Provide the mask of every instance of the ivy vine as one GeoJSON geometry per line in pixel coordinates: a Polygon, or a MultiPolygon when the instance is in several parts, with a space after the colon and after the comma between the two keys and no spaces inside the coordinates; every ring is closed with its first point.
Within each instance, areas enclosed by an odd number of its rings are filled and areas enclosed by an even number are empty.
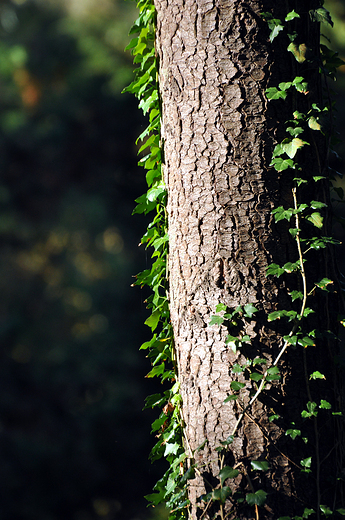
{"type": "MultiPolygon", "coordinates": [[[[299,201],[301,188],[330,177],[328,165],[322,167],[319,160],[319,170],[311,178],[303,175],[303,170],[297,159],[301,149],[307,146],[315,146],[315,141],[307,142],[306,129],[323,134],[329,148],[332,136],[332,106],[327,80],[335,78],[336,67],[345,64],[327,45],[321,44],[317,56],[304,44],[297,44],[297,33],[291,29],[291,23],[301,16],[294,10],[288,12],[284,20],[277,19],[270,13],[261,13],[269,26],[271,43],[282,33],[286,32],[290,42],[287,48],[298,64],[316,63],[325,80],[327,96],[323,106],[313,103],[305,113],[295,109],[285,127],[286,137],[274,147],[270,166],[279,173],[285,171],[294,172],[291,192],[292,208],[278,207],[271,212],[276,223],[286,220],[290,225],[289,231],[296,245],[296,260],[283,265],[271,264],[267,270],[267,276],[279,277],[291,273],[300,277],[302,289],[290,291],[292,309],[272,311],[267,317],[268,322],[284,319],[290,326],[290,332],[284,336],[284,343],[279,353],[268,367],[266,358],[254,357],[232,367],[233,379],[225,402],[236,400],[242,410],[232,432],[217,448],[220,469],[217,484],[209,487],[213,490],[200,497],[204,516],[211,505],[218,504],[218,517],[225,520],[232,512],[225,512],[224,504],[230,495],[237,503],[245,503],[254,508],[256,518],[259,518],[259,508],[265,504],[267,493],[262,489],[254,490],[251,477],[242,463],[233,467],[225,465],[226,455],[246,414],[249,418],[252,405],[267,388],[267,384],[280,379],[279,362],[287,349],[313,346],[323,331],[309,330],[305,318],[314,311],[310,302],[315,291],[322,291],[327,294],[334,281],[326,277],[313,281],[304,267],[310,252],[324,249],[340,242],[321,233],[324,227],[322,210],[327,206],[325,202],[314,200],[307,204],[299,201]],[[240,474],[244,474],[251,493],[233,495],[230,482],[240,474]],[[242,380],[248,380],[256,387],[247,406],[241,400],[241,391],[247,384],[242,380]],[[306,236],[303,231],[303,222],[308,222],[316,229],[315,236],[306,236]]],[[[156,213],[140,242],[153,250],[151,268],[138,274],[134,285],[149,286],[153,291],[146,301],[151,313],[145,323],[151,328],[154,337],[141,346],[151,361],[152,368],[146,377],[159,377],[169,389],[147,397],[145,408],[157,408],[161,413],[151,426],[157,441],[151,452],[152,461],[165,457],[169,464],[169,469],[157,483],[152,494],[146,497],[153,506],[164,502],[170,511],[170,520],[189,518],[188,482],[200,471],[184,437],[178,377],[172,331],[169,314],[167,263],[168,245],[166,202],[167,193],[162,174],[162,153],[160,132],[161,106],[158,85],[158,66],[155,48],[155,8],[152,0],[138,0],[139,16],[129,33],[135,35],[127,47],[132,52],[136,66],[134,81],[124,90],[132,93],[140,100],[139,106],[149,117],[149,124],[137,141],[141,143],[139,164],[145,167],[148,191],[136,200],[137,204],[134,213],[156,213]]],[[[320,413],[342,416],[341,410],[335,410],[327,399],[314,402],[308,386],[308,403],[285,433],[292,441],[300,437],[307,443],[303,430],[303,421],[313,421],[316,432],[316,451],[294,464],[304,473],[316,472],[317,503],[304,508],[302,516],[283,516],[277,520],[298,520],[307,518],[336,517],[345,516],[345,509],[321,504],[320,481],[320,465],[317,442],[317,421],[320,413]]],[[[230,310],[221,302],[216,308],[216,314],[211,318],[210,326],[226,326],[229,332],[225,343],[235,352],[245,349],[252,339],[243,333],[245,320],[254,320],[257,309],[251,304],[230,310]]],[[[296,74],[295,78],[266,89],[266,97],[270,102],[285,101],[290,94],[308,96],[309,90],[308,83],[302,75],[296,74]]],[[[311,22],[333,23],[329,13],[322,5],[309,12],[311,22]]],[[[270,468],[267,461],[252,460],[251,472],[265,472],[270,468]]],[[[307,380],[324,380],[325,376],[321,368],[307,375],[307,380]]],[[[268,421],[275,421],[280,417],[272,412],[268,421]]],[[[202,451],[208,439],[197,449],[202,451]]]]}
{"type": "Polygon", "coordinates": [[[137,199],[134,213],[145,214],[154,211],[155,215],[140,243],[153,249],[151,268],[145,270],[137,275],[135,285],[151,287],[152,293],[145,301],[151,313],[145,322],[151,329],[154,337],[142,345],[141,349],[146,350],[152,365],[151,371],[147,374],[148,378],[159,377],[162,383],[170,386],[164,392],[152,395],[146,399],[145,408],[157,408],[161,413],[152,425],[152,432],[158,440],[149,455],[152,461],[165,457],[170,467],[157,483],[152,494],[145,497],[154,506],[164,502],[171,511],[170,519],[184,518],[183,512],[186,505],[186,492],[185,485],[187,479],[182,470],[186,455],[183,443],[183,423],[181,417],[179,387],[172,331],[169,312],[167,268],[168,244],[166,203],[167,193],[162,174],[162,151],[160,138],[161,108],[158,84],[158,67],[155,46],[155,8],[152,0],[138,0],[139,15],[129,33],[136,35],[125,49],[132,51],[137,68],[134,81],[123,91],[132,93],[140,100],[139,105],[145,115],[149,114],[149,124],[138,138],[137,143],[143,142],[137,153],[147,152],[138,163],[146,169],[147,192],[137,199]]]}

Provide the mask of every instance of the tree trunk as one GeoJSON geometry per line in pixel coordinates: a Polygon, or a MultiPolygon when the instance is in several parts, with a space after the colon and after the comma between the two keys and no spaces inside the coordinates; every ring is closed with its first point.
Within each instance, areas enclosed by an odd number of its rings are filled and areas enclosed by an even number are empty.
{"type": "MultiPolygon", "coordinates": [[[[275,310],[295,308],[286,290],[298,288],[298,279],[266,277],[266,269],[273,262],[280,264],[297,260],[296,244],[288,231],[288,223],[276,226],[273,221],[271,211],[278,206],[293,207],[291,181],[295,173],[277,172],[269,166],[274,145],[284,137],[284,124],[296,108],[294,95],[291,100],[268,103],[264,89],[283,81],[291,81],[298,73],[305,76],[313,86],[311,98],[317,101],[320,90],[320,78],[315,67],[305,67],[302,74],[295,59],[285,51],[289,43],[286,35],[270,43],[268,26],[260,14],[267,11],[282,19],[295,7],[302,17],[297,23],[302,44],[306,37],[317,52],[319,33],[318,24],[309,21],[308,10],[319,4],[305,0],[286,7],[285,3],[266,0],[155,0],[157,12],[157,49],[160,61],[159,78],[163,112],[164,174],[168,190],[170,308],[175,340],[185,426],[186,450],[199,466],[196,479],[190,481],[191,518],[211,518],[215,511],[214,506],[196,500],[216,486],[222,463],[216,449],[233,432],[239,416],[258,386],[245,374],[234,375],[233,366],[258,356],[272,363],[284,344],[283,336],[290,330],[286,324],[268,323],[266,314],[275,310]],[[235,351],[224,342],[229,330],[208,324],[220,301],[232,310],[250,303],[260,310],[253,319],[243,320],[241,333],[251,336],[251,345],[235,351]],[[234,377],[245,384],[239,399],[224,403],[234,377]],[[194,452],[206,439],[208,443],[200,452],[194,452]]],[[[303,433],[309,436],[309,452],[300,439],[293,441],[284,434],[293,421],[299,421],[310,397],[308,379],[313,363],[319,360],[326,369],[327,385],[332,386],[331,350],[320,343],[311,352],[289,346],[282,357],[281,382],[272,382],[248,410],[226,455],[225,463],[240,470],[240,475],[230,483],[234,492],[251,493],[261,488],[268,493],[266,504],[260,511],[260,519],[277,519],[281,516],[301,514],[304,507],[320,502],[320,480],[300,472],[300,461],[322,443],[311,422],[305,425],[303,433]],[[250,473],[252,460],[269,461],[269,472],[250,473]],[[269,422],[269,415],[280,415],[280,420],[269,422]]],[[[245,502],[238,504],[231,496],[224,506],[230,518],[254,519],[257,509],[245,502]]],[[[322,504],[330,500],[327,469],[335,465],[334,449],[323,465],[322,504]]],[[[319,172],[315,150],[310,145],[301,155],[312,176],[319,172]]],[[[322,458],[334,447],[332,425],[328,424],[328,440],[323,440],[318,456],[322,458]]],[[[325,188],[318,185],[305,190],[303,202],[317,196],[325,188]]],[[[325,262],[311,259],[316,278],[325,262]]],[[[308,102],[300,95],[298,110],[308,109],[308,102]]]]}

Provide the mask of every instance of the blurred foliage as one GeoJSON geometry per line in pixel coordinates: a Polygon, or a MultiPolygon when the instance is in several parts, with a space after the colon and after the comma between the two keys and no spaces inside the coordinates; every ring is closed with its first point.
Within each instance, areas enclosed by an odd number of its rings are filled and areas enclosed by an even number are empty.
{"type": "MultiPolygon", "coordinates": [[[[343,123],[345,116],[345,66],[341,66],[338,70],[336,82],[330,84],[331,92],[335,101],[334,112],[337,137],[334,139],[332,144],[333,152],[330,157],[330,165],[334,171],[334,177],[332,181],[336,191],[332,190],[331,195],[334,213],[333,226],[333,230],[332,234],[342,242],[341,246],[336,248],[336,253],[340,270],[345,274],[345,243],[344,239],[345,221],[345,204],[342,196],[345,192],[345,127],[343,123]]],[[[333,50],[339,52],[339,57],[345,60],[345,0],[326,0],[324,5],[330,11],[334,24],[333,29],[322,24],[321,31],[324,36],[323,42],[333,50]]]]}
{"type": "Polygon", "coordinates": [[[143,175],[136,165],[134,144],[142,123],[134,99],[118,94],[131,76],[131,58],[123,53],[135,5],[117,0],[49,0],[2,0],[0,7],[0,295],[0,462],[0,520],[51,520],[142,519],[148,514],[143,496],[150,491],[158,475],[149,473],[148,455],[152,442],[149,436],[151,417],[141,412],[144,398],[151,391],[143,377],[149,368],[137,351],[140,344],[145,311],[139,292],[130,288],[132,274],[140,270],[145,260],[137,245],[146,223],[131,217],[134,198],[144,191],[143,175]]]}

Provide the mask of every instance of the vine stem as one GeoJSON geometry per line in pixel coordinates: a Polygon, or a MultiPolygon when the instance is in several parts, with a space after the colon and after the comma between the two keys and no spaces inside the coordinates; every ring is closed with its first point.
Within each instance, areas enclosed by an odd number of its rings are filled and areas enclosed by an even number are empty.
{"type": "MultiPolygon", "coordinates": [[[[303,263],[303,256],[299,234],[299,218],[297,198],[297,188],[293,187],[292,191],[295,213],[295,229],[297,230],[295,238],[296,239],[299,258],[300,266],[300,271],[303,283],[303,296],[301,308],[299,316],[296,320],[293,327],[287,338],[291,338],[298,328],[303,317],[305,310],[308,293],[307,292],[307,284],[306,275],[303,263]]],[[[247,410],[251,407],[263,390],[266,382],[266,378],[268,374],[268,370],[265,370],[260,384],[256,392],[247,405],[243,410],[238,419],[232,432],[234,436],[247,410]]],[[[290,345],[289,339],[287,339],[271,366],[272,367],[276,366],[289,345],[290,345]]]]}

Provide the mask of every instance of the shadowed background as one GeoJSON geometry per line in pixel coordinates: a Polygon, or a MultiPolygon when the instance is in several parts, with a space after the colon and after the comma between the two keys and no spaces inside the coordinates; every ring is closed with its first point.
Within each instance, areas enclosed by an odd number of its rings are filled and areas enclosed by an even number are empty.
{"type": "MultiPolygon", "coordinates": [[[[145,126],[134,97],[119,93],[132,79],[132,59],[122,51],[129,40],[127,33],[136,16],[135,3],[118,0],[0,0],[0,401],[0,520],[142,520],[164,517],[146,509],[144,497],[163,473],[159,464],[149,465],[148,456],[153,443],[149,433],[153,415],[142,411],[145,396],[158,390],[153,382],[144,378],[150,364],[137,349],[151,334],[142,324],[148,315],[143,302],[145,295],[138,288],[130,289],[132,275],[146,267],[146,252],[136,248],[146,224],[144,216],[131,217],[135,199],[145,191],[144,171],[137,167],[135,139],[145,126]]],[[[345,2],[330,0],[329,4],[336,21],[333,41],[345,59],[345,2]]],[[[345,117],[345,108],[340,96],[338,106],[340,123],[345,117]]],[[[344,89],[345,82],[342,78],[337,84],[344,89]]]]}

